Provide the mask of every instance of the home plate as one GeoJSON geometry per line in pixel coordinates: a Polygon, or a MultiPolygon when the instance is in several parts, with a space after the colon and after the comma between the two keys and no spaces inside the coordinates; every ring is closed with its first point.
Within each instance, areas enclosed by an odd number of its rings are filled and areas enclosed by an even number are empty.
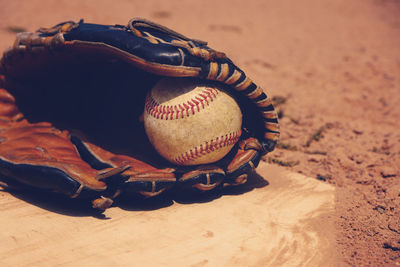
{"type": "Polygon", "coordinates": [[[332,266],[336,264],[334,221],[334,187],[318,180],[295,173],[286,171],[282,168],[261,163],[256,172],[269,183],[242,194],[226,194],[205,203],[196,202],[187,204],[182,201],[154,209],[143,209],[129,210],[116,206],[106,211],[107,219],[101,219],[83,214],[70,212],[61,212],[49,206],[39,205],[32,198],[28,201],[19,195],[0,191],[0,266],[51,266],[55,265],[74,266],[241,266],[332,266]]]}

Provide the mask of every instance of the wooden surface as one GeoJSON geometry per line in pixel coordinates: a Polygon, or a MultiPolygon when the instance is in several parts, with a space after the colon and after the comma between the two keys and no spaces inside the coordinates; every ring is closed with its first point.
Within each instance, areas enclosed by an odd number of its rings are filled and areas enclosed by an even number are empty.
{"type": "Polygon", "coordinates": [[[181,201],[172,203],[144,204],[125,203],[107,210],[104,217],[97,216],[88,209],[77,207],[77,203],[68,200],[48,199],[50,195],[36,194],[22,194],[18,192],[0,192],[0,266],[7,266],[165,266],[325,266],[334,265],[333,259],[334,229],[330,215],[334,207],[334,187],[319,181],[262,163],[258,170],[265,180],[258,176],[252,177],[253,189],[247,192],[227,191],[211,200],[188,202],[181,201]]]}

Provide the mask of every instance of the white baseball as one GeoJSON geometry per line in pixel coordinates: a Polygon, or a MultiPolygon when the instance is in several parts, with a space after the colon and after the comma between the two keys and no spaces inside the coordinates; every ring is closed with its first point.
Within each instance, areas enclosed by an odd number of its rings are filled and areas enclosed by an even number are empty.
{"type": "Polygon", "coordinates": [[[164,158],[177,165],[194,165],[212,163],[222,159],[232,148],[239,139],[241,134],[242,116],[240,108],[235,99],[223,90],[212,84],[200,83],[200,80],[185,78],[164,78],[153,87],[146,97],[144,116],[144,123],[146,132],[150,141],[154,147],[164,158]]]}

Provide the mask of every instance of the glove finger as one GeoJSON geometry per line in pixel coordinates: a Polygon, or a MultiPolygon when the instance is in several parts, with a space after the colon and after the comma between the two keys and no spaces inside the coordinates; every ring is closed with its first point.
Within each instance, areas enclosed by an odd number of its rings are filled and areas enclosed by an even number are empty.
{"type": "Polygon", "coordinates": [[[240,142],[237,150],[233,158],[225,168],[226,172],[226,178],[224,181],[224,185],[239,185],[244,183],[247,181],[247,177],[250,172],[253,172],[258,165],[260,161],[262,154],[262,147],[258,140],[254,138],[248,138],[240,142]]]}
{"type": "Polygon", "coordinates": [[[55,129],[50,124],[44,123],[31,124],[25,121],[10,123],[11,128],[2,129],[1,135],[0,152],[0,170],[1,174],[8,178],[13,179],[26,185],[62,193],[71,197],[88,197],[96,195],[107,188],[106,184],[96,179],[98,172],[90,167],[87,163],[82,160],[76,150],[74,145],[70,142],[66,132],[62,132],[55,129]]]}
{"type": "Polygon", "coordinates": [[[217,166],[199,166],[193,170],[183,173],[183,174],[178,181],[178,186],[184,189],[193,189],[197,191],[208,191],[213,189],[220,185],[225,178],[225,171],[221,168],[217,166]]]}
{"type": "Polygon", "coordinates": [[[222,183],[225,185],[239,185],[244,183],[247,181],[247,177],[250,172],[253,172],[258,165],[262,155],[262,146],[256,138],[248,138],[240,142],[237,149],[232,156],[228,156],[224,163],[222,160],[221,164],[226,166],[222,168],[216,165],[206,166],[199,166],[192,170],[183,173],[178,180],[179,187],[186,189],[194,189],[198,191],[208,191],[217,187],[222,183]]]}
{"type": "Polygon", "coordinates": [[[168,168],[159,169],[145,162],[125,155],[117,155],[103,149],[77,136],[72,136],[70,140],[74,143],[82,157],[94,168],[99,169],[110,168],[120,168],[122,171],[120,180],[116,182],[114,177],[100,177],[108,184],[114,183],[113,187],[118,187],[118,193],[125,192],[129,194],[139,194],[148,197],[156,196],[175,185],[176,181],[174,171],[176,169],[168,168]]]}

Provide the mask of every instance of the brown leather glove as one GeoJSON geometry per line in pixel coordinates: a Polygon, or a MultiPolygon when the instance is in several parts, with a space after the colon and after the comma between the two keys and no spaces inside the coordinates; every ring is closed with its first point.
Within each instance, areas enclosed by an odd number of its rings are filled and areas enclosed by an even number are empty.
{"type": "Polygon", "coordinates": [[[95,208],[106,209],[112,204],[112,199],[121,193],[140,194],[148,197],[157,195],[174,186],[184,190],[209,191],[221,185],[237,185],[246,182],[247,174],[256,168],[262,155],[273,150],[279,136],[279,127],[276,113],[269,97],[222,53],[209,48],[206,42],[191,39],[155,23],[142,19],[130,21],[127,26],[65,22],[48,29],[43,28],[34,33],[18,33],[15,45],[5,52],[0,62],[0,161],[0,172],[5,182],[14,182],[75,197],[89,198],[95,208]],[[239,142],[225,158],[213,164],[188,167],[175,166],[161,158],[148,142],[140,117],[144,109],[145,95],[159,79],[166,76],[194,78],[211,81],[227,88],[240,104],[243,114],[243,133],[239,142]]]}

